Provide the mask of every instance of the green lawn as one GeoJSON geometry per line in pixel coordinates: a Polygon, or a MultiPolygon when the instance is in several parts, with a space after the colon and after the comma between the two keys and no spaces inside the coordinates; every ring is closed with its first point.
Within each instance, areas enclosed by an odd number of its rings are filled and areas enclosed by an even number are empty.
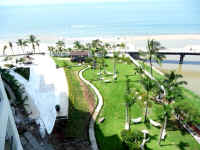
{"type": "MultiPolygon", "coordinates": [[[[181,89],[183,90],[183,94],[184,98],[183,101],[187,101],[191,103],[195,109],[196,107],[197,111],[200,107],[200,96],[195,93],[192,91],[184,87],[181,89]]],[[[153,76],[158,80],[162,79],[165,77],[160,74],[154,71],[153,72],[153,76]]],[[[150,71],[150,66],[146,65],[145,64],[145,68],[149,73],[150,71]]],[[[141,60],[140,63],[141,65],[141,60]]]]}
{"type": "Polygon", "coordinates": [[[68,60],[63,60],[57,57],[53,57],[53,58],[56,63],[58,67],[64,67],[65,72],[68,80],[69,92],[69,117],[68,121],[66,125],[65,131],[66,133],[66,137],[72,137],[76,138],[87,139],[88,137],[88,124],[90,116],[88,105],[88,104],[83,94],[83,90],[80,84],[80,80],[78,76],[78,72],[86,66],[82,65],[84,66],[75,66],[78,64],[74,63],[73,63],[68,60]],[[69,67],[72,66],[74,67],[69,67]]]}
{"type": "MultiPolygon", "coordinates": [[[[101,150],[125,150],[125,148],[121,141],[120,132],[124,129],[125,119],[125,111],[124,94],[126,86],[125,81],[126,80],[125,75],[129,75],[134,74],[134,69],[135,67],[132,63],[131,65],[125,64],[118,64],[117,66],[119,73],[117,82],[108,83],[104,83],[102,80],[98,80],[97,74],[100,70],[94,70],[90,69],[84,72],[84,77],[91,82],[98,88],[104,99],[104,105],[99,117],[105,117],[105,121],[102,124],[96,123],[95,130],[97,141],[101,150]]],[[[194,140],[192,136],[183,130],[181,130],[178,128],[176,120],[172,119],[169,122],[167,130],[168,130],[166,140],[162,142],[160,147],[157,145],[160,131],[161,130],[151,126],[147,128],[143,123],[136,125],[131,125],[132,130],[137,129],[141,130],[145,129],[149,130],[151,137],[152,135],[151,141],[146,145],[150,149],[157,150],[161,149],[166,150],[196,150],[200,149],[200,145],[194,140]]],[[[144,117],[144,107],[142,101],[137,101],[131,108],[131,118],[144,117]]],[[[157,110],[161,108],[161,106],[157,104],[153,103],[149,111],[149,117],[155,120],[159,121],[158,119],[157,110]]],[[[139,77],[136,75],[130,77],[131,81],[131,86],[141,89],[143,88],[138,81],[139,77]]],[[[109,65],[106,67],[106,71],[113,72],[113,60],[109,59],[106,59],[106,63],[109,65]]],[[[112,76],[107,76],[106,79],[112,79],[112,76]]]]}

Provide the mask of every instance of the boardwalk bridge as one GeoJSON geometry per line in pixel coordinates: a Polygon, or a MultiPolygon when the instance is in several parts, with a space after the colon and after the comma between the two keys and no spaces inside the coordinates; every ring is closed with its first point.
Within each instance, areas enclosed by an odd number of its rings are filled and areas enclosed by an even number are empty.
{"type": "MultiPolygon", "coordinates": [[[[200,50],[194,49],[184,50],[186,49],[163,49],[158,52],[158,53],[166,55],[178,55],[180,56],[179,63],[179,64],[183,64],[184,58],[186,55],[200,55],[200,50]]],[[[139,54],[139,51],[137,50],[129,50],[125,52],[128,53],[133,57],[136,58],[138,58],[139,54]]]]}

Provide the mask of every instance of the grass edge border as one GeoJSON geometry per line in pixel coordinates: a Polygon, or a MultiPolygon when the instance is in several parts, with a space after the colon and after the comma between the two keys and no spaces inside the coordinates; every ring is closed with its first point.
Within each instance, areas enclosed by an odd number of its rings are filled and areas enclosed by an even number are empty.
{"type": "Polygon", "coordinates": [[[91,144],[91,146],[92,150],[98,150],[98,148],[95,135],[95,131],[94,126],[95,126],[95,122],[103,106],[103,98],[98,89],[91,83],[83,77],[83,72],[90,68],[89,66],[79,71],[79,76],[81,80],[92,88],[96,94],[97,98],[98,96],[98,101],[95,109],[90,120],[89,127],[89,137],[91,144]]]}

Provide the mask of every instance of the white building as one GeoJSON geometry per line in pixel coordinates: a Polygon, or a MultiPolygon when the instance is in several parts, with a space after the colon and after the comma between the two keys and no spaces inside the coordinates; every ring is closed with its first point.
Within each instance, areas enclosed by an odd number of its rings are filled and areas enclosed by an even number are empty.
{"type": "Polygon", "coordinates": [[[4,87],[1,77],[0,75],[0,150],[23,150],[20,140],[19,136],[15,123],[11,109],[6,93],[4,87]]]}

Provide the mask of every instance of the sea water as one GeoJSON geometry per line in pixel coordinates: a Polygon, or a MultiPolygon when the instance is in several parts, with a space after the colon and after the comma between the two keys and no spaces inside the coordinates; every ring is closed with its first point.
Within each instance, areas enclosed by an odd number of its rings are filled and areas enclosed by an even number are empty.
{"type": "MultiPolygon", "coordinates": [[[[74,37],[91,37],[114,36],[127,36],[150,35],[175,34],[195,34],[200,33],[200,0],[130,0],[129,2],[95,3],[81,3],[71,4],[53,5],[19,6],[0,6],[0,39],[20,38],[25,35],[33,34],[50,37],[50,36],[67,37],[69,38],[74,37]]],[[[184,79],[189,82],[188,87],[200,95],[200,87],[199,89],[200,81],[200,56],[187,56],[181,70],[178,62],[179,58],[168,56],[168,60],[172,61],[165,62],[162,69],[167,70],[177,69],[184,75],[184,79]]],[[[200,41],[195,41],[196,45],[200,41]]]]}
{"type": "Polygon", "coordinates": [[[45,5],[23,6],[0,6],[0,38],[17,37],[28,34],[45,35],[51,35],[69,37],[85,37],[102,36],[139,35],[172,34],[193,34],[200,33],[200,0],[131,0],[128,2],[118,2],[84,3],[78,3],[74,4],[72,3],[56,5],[45,5]]]}

